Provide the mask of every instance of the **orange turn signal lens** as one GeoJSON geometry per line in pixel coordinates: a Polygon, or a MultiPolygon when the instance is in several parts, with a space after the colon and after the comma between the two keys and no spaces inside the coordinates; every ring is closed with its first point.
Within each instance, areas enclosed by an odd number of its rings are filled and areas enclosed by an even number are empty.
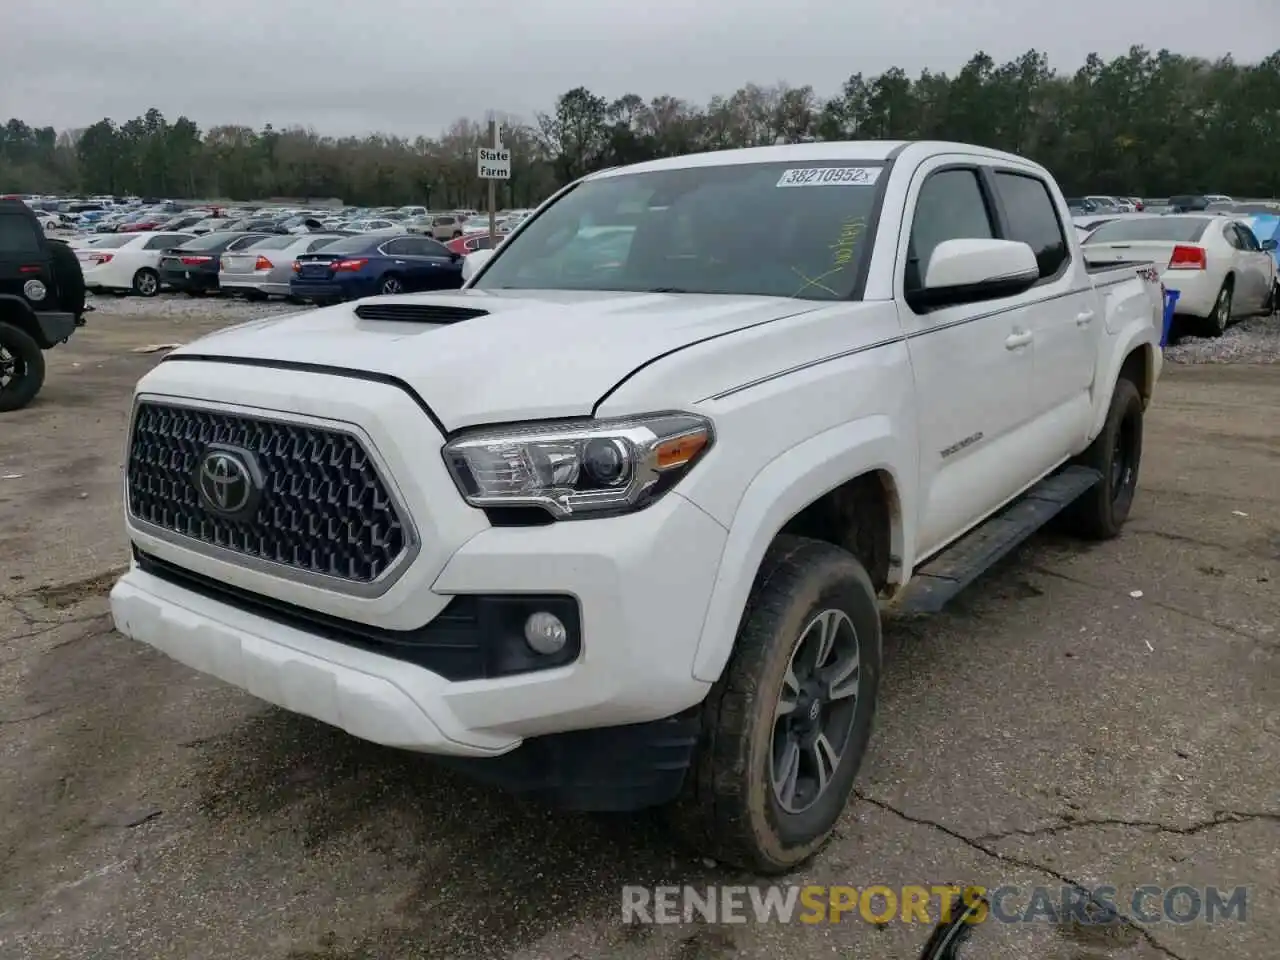
{"type": "Polygon", "coordinates": [[[654,462],[657,469],[665,471],[687,465],[707,447],[710,439],[708,433],[703,430],[672,438],[661,443],[655,448],[654,462]]]}

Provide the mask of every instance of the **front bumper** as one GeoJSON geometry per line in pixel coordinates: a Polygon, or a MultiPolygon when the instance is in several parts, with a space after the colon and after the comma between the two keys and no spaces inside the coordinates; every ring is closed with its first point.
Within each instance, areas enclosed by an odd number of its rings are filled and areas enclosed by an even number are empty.
{"type": "MultiPolygon", "coordinates": [[[[370,741],[428,753],[481,758],[510,753],[527,741],[565,732],[660,723],[703,701],[710,685],[693,677],[692,668],[727,534],[719,523],[674,491],[638,514],[529,527],[494,527],[461,499],[439,455],[443,439],[409,397],[390,385],[346,378],[340,385],[319,374],[279,371],[271,377],[237,380],[237,398],[246,410],[290,410],[290,417],[322,417],[357,428],[418,529],[422,548],[396,578],[376,594],[351,594],[246,565],[178,538],[155,535],[129,522],[135,550],[194,575],[188,584],[154,574],[136,563],[112,591],[112,611],[121,632],[279,706],[315,717],[370,741]],[[513,673],[494,670],[453,673],[380,650],[376,643],[343,642],[313,624],[321,616],[365,627],[367,633],[415,632],[447,615],[455,598],[549,596],[571,598],[577,605],[581,652],[571,661],[513,673]],[[282,617],[248,601],[252,597],[313,615],[282,617]],[[224,592],[201,588],[198,578],[224,586],[224,592]]],[[[217,406],[229,383],[225,364],[189,361],[161,364],[139,385],[143,395],[180,396],[217,406]]]]}

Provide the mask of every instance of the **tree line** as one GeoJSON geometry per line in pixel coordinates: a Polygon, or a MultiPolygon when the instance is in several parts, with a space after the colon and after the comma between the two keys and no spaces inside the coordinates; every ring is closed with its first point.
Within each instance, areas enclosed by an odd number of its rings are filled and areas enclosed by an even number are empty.
{"type": "MultiPolygon", "coordinates": [[[[1044,54],[1034,49],[1003,65],[980,51],[953,75],[924,71],[914,79],[896,67],[872,78],[854,72],[835,95],[823,100],[808,86],[750,84],[701,106],[668,94],[646,100],[633,92],[612,100],[580,86],[561,95],[550,112],[504,128],[504,144],[512,150],[512,179],[500,187],[504,206],[532,206],[557,186],[596,169],[688,152],[770,144],[843,139],[942,139],[980,144],[1028,156],[1052,169],[1068,192],[1163,196],[1175,193],[1220,192],[1245,197],[1280,197],[1280,50],[1256,64],[1241,64],[1228,57],[1214,61],[1136,46],[1108,62],[1093,54],[1073,74],[1055,72],[1044,54]]],[[[184,115],[171,122],[155,108],[121,124],[106,118],[84,129],[60,132],[11,118],[0,132],[0,192],[127,194],[160,198],[338,197],[352,205],[419,203],[435,208],[482,206],[486,186],[476,178],[476,148],[487,144],[485,124],[462,118],[437,138],[384,135],[333,138],[303,127],[200,126],[184,115]]]]}

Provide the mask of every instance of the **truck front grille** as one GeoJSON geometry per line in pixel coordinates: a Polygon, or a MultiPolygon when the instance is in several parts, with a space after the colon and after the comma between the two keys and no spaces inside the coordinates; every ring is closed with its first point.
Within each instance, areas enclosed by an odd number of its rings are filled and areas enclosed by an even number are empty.
{"type": "Polygon", "coordinates": [[[326,576],[358,584],[372,582],[393,566],[408,549],[407,526],[368,452],[356,436],[338,430],[188,406],[145,401],[137,404],[131,433],[127,469],[128,508],[134,518],[166,534],[308,574],[326,576]],[[258,498],[241,516],[224,516],[200,490],[200,472],[211,450],[229,448],[255,461],[258,498]]]}

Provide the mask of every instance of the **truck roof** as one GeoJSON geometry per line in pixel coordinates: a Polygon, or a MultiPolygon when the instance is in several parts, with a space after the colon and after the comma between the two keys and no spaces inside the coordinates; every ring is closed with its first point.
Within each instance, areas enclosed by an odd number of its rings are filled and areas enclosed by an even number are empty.
{"type": "Polygon", "coordinates": [[[639,173],[707,166],[715,166],[754,163],[836,161],[882,162],[904,156],[916,162],[929,156],[944,153],[956,153],[985,158],[1003,160],[1025,166],[1038,166],[1024,157],[976,145],[955,142],[916,140],[858,140],[854,141],[832,141],[743,148],[683,155],[603,170],[588,176],[586,180],[601,179],[628,173],[639,173]]]}

